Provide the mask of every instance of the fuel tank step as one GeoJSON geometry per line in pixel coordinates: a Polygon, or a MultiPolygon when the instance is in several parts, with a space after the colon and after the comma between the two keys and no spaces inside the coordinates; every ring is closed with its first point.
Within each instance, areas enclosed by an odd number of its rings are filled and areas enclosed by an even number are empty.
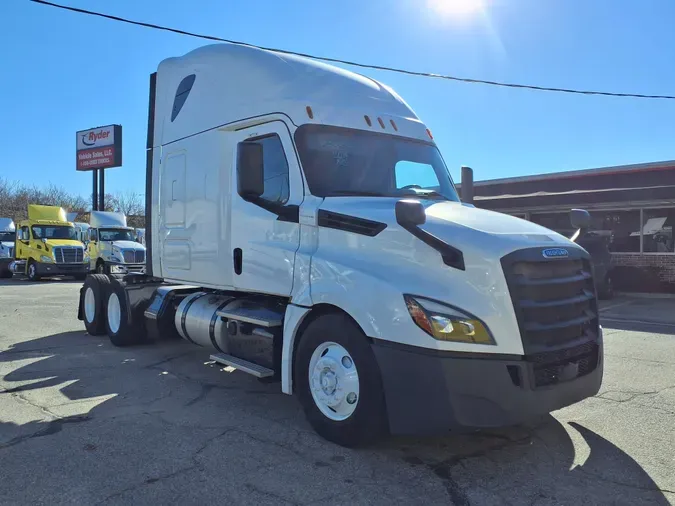
{"type": "Polygon", "coordinates": [[[265,378],[275,375],[273,370],[245,360],[223,353],[209,355],[210,359],[220,364],[230,366],[259,378],[265,378]]]}
{"type": "Polygon", "coordinates": [[[216,314],[221,317],[232,320],[268,328],[278,327],[282,325],[283,320],[283,316],[277,312],[268,309],[264,307],[235,307],[235,308],[219,310],[216,314]]]}

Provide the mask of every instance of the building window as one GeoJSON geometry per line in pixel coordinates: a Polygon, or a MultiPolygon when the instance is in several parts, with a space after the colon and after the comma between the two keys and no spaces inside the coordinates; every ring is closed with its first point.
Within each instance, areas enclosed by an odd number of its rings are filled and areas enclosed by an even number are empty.
{"type": "MultiPolygon", "coordinates": [[[[591,227],[588,233],[596,237],[605,237],[610,251],[616,253],[640,253],[640,209],[623,211],[596,211],[590,212],[591,218],[591,227]]],[[[539,213],[531,215],[531,221],[552,230],[569,238],[576,231],[571,228],[569,213],[565,212],[557,213],[539,213]]]]}
{"type": "Polygon", "coordinates": [[[643,216],[642,230],[643,238],[643,253],[675,253],[672,230],[672,225],[675,221],[675,208],[661,208],[659,209],[643,209],[643,216]]]}
{"type": "Polygon", "coordinates": [[[633,209],[635,210],[591,212],[591,227],[590,232],[597,236],[602,236],[608,238],[608,246],[610,251],[614,253],[640,253],[640,209],[633,209]]]}
{"type": "Polygon", "coordinates": [[[562,235],[569,237],[574,231],[572,230],[569,213],[557,212],[559,213],[553,213],[531,214],[531,221],[537,224],[554,231],[562,235]]]}

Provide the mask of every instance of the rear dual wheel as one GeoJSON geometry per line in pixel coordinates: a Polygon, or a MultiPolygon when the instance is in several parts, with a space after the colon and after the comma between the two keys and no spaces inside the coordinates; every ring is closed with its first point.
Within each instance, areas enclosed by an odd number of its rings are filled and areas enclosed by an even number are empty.
{"type": "Polygon", "coordinates": [[[146,333],[139,307],[128,300],[124,286],[124,282],[120,279],[113,279],[108,294],[106,302],[106,330],[112,344],[119,347],[124,347],[142,343],[146,340],[146,333]]]}
{"type": "Polygon", "coordinates": [[[87,332],[91,335],[102,335],[106,333],[106,313],[103,304],[107,299],[108,289],[110,285],[110,280],[107,276],[99,274],[88,275],[85,280],[82,289],[84,293],[82,300],[82,312],[85,325],[87,332]]]}

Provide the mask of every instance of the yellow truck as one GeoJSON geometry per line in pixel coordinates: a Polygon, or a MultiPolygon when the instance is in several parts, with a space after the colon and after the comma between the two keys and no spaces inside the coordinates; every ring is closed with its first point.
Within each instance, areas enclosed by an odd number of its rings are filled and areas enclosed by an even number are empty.
{"type": "Polygon", "coordinates": [[[18,223],[16,234],[15,261],[13,267],[14,273],[25,273],[30,280],[38,280],[42,277],[57,276],[73,276],[77,279],[85,279],[88,272],[90,259],[83,244],[78,238],[78,232],[72,223],[67,221],[65,210],[57,206],[28,205],[28,219],[18,223]]]}

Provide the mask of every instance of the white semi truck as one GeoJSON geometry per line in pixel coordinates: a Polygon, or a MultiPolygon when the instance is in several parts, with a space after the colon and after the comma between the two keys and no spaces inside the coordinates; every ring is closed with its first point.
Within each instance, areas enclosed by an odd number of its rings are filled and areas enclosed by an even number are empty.
{"type": "MultiPolygon", "coordinates": [[[[89,275],[82,288],[78,315],[90,334],[107,334],[114,345],[120,346],[179,337],[212,351],[211,359],[266,380],[279,380],[282,393],[297,396],[313,428],[326,439],[347,446],[369,443],[387,434],[428,433],[512,425],[597,394],[603,375],[603,346],[591,263],[587,252],[565,237],[524,220],[479,209],[461,201],[441,155],[427,127],[391,88],[366,77],[310,60],[237,45],[208,45],[180,57],[163,60],[150,78],[146,184],[147,272],[142,275],[89,275]]],[[[570,214],[575,228],[587,227],[588,213],[577,209],[570,214]]]]}
{"type": "Polygon", "coordinates": [[[126,274],[132,272],[141,273],[145,271],[146,253],[146,247],[136,241],[136,231],[131,227],[127,226],[126,216],[122,213],[101,211],[92,211],[90,215],[90,222],[88,232],[89,236],[87,245],[90,258],[90,269],[100,274],[109,273],[126,274]]]}
{"type": "Polygon", "coordinates": [[[0,278],[11,278],[13,274],[11,269],[11,265],[14,261],[14,252],[16,236],[16,231],[15,224],[11,218],[0,218],[0,278]]]}

